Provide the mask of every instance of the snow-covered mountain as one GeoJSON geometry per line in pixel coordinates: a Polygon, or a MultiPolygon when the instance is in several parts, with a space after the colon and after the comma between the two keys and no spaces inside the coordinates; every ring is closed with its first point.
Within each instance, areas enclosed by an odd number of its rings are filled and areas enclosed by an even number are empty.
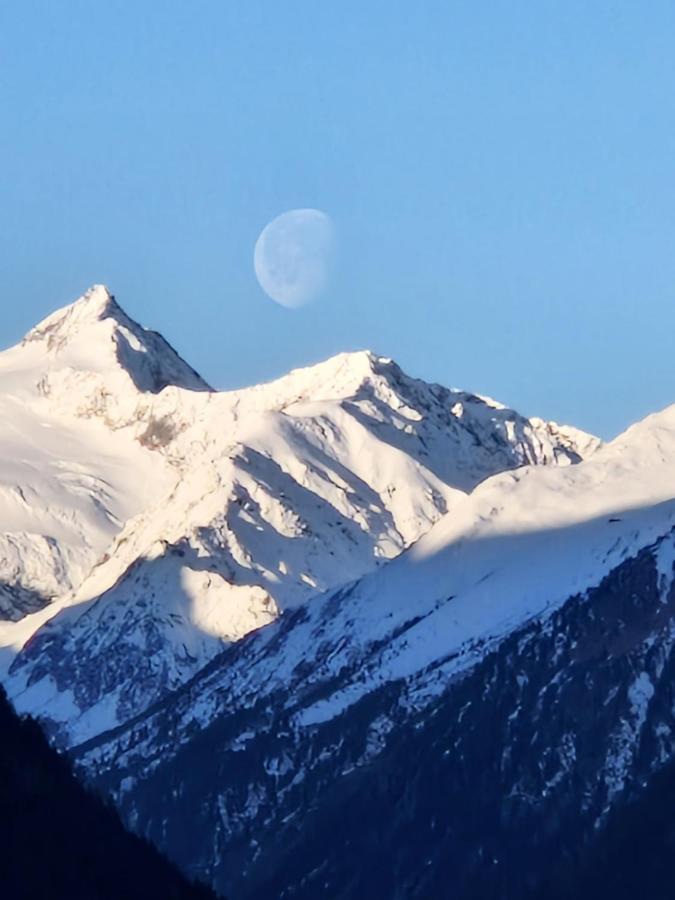
{"type": "Polygon", "coordinates": [[[168,465],[141,442],[115,429],[105,418],[110,399],[124,396],[130,405],[137,405],[147,391],[156,391],[170,383],[197,391],[207,387],[159,336],[143,330],[129,320],[103,287],[95,287],[77,302],[43,321],[17,346],[0,354],[0,415],[2,419],[0,481],[0,618],[16,619],[47,604],[54,597],[76,587],[125,521],[167,492],[176,478],[168,465]]]}
{"type": "Polygon", "coordinates": [[[190,678],[225,646],[326,590],[362,576],[414,543],[489,475],[527,465],[567,465],[593,453],[599,442],[582,432],[522,416],[494,401],[409,378],[391,361],[366,352],[344,354],[266,385],[235,392],[215,392],[157,335],[133,323],[104,288],[98,286],[30,332],[21,345],[0,355],[0,388],[10,431],[6,458],[20,459],[19,468],[1,467],[6,496],[19,512],[7,516],[5,585],[7,618],[38,610],[0,628],[7,662],[18,652],[5,681],[18,709],[39,714],[65,744],[82,741],[126,721],[190,678]]]}
{"type": "Polygon", "coordinates": [[[55,739],[68,746],[86,778],[114,798],[128,824],[149,837],[190,875],[206,876],[217,889],[241,898],[423,898],[439,896],[521,898],[535,895],[561,854],[577,854],[601,832],[610,810],[633,798],[675,754],[675,406],[649,417],[606,446],[582,432],[523,417],[491,400],[410,379],[392,361],[366,353],[346,354],[248,390],[215,393],[157,336],[132,323],[104,289],[97,288],[32,331],[21,345],[0,355],[5,461],[0,468],[4,517],[0,641],[6,650],[7,685],[19,710],[39,713],[55,739]]]}
{"type": "Polygon", "coordinates": [[[529,467],[494,475],[465,496],[420,541],[386,565],[299,608],[227,649],[187,684],[131,723],[78,747],[75,755],[101,789],[112,792],[129,823],[161,845],[188,872],[207,875],[214,885],[242,897],[444,896],[450,878],[454,896],[523,897],[540,882],[563,847],[575,852],[601,828],[609,809],[634,794],[675,752],[675,586],[675,406],[640,423],[575,467],[529,467]]]}

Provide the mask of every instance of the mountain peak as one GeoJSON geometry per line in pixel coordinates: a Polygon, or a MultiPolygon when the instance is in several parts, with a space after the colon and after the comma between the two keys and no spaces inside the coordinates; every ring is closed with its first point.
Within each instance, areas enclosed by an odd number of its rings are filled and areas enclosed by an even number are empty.
{"type": "Polygon", "coordinates": [[[329,385],[339,394],[344,391],[347,395],[355,391],[364,381],[372,378],[384,364],[392,362],[366,349],[362,350],[341,352],[313,366],[292,370],[287,377],[291,379],[306,379],[316,386],[320,384],[329,385]]]}
{"type": "Polygon", "coordinates": [[[145,329],[126,314],[105,285],[95,284],[73,303],[54,312],[39,323],[25,337],[21,346],[43,344],[51,362],[56,357],[62,366],[80,371],[112,372],[121,368],[130,377],[137,389],[144,392],[157,393],[169,385],[200,391],[211,390],[208,384],[188,365],[159,333],[145,329]]]}
{"type": "Polygon", "coordinates": [[[79,304],[86,306],[90,309],[97,309],[101,311],[101,314],[106,314],[110,311],[117,311],[122,312],[114,297],[106,285],[100,284],[94,284],[72,305],[79,304]]]}
{"type": "Polygon", "coordinates": [[[121,325],[128,326],[131,322],[106,286],[96,283],[74,302],[53,312],[31,329],[24,338],[24,343],[46,340],[50,350],[63,345],[63,340],[71,336],[83,326],[109,318],[113,319],[121,325]]]}

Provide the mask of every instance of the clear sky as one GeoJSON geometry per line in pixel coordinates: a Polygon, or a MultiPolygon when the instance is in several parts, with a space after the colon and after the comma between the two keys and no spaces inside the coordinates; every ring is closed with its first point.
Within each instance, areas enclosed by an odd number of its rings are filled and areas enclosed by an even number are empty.
{"type": "Polygon", "coordinates": [[[344,350],[368,347],[397,360],[410,374],[491,395],[527,413],[570,422],[608,436],[675,397],[675,2],[610,0],[465,0],[334,0],[104,0],[5,0],[0,7],[0,343],[8,346],[47,312],[75,298],[94,282],[106,282],[132,317],[162,332],[215,387],[240,387],[344,350]],[[339,238],[338,268],[324,298],[300,310],[283,309],[264,296],[253,275],[252,254],[257,235],[269,219],[293,207],[317,207],[332,216],[339,238]]]}

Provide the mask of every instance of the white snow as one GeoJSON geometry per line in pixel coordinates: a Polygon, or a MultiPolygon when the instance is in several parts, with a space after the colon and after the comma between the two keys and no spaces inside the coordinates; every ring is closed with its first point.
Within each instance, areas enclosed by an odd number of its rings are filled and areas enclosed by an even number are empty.
{"type": "Polygon", "coordinates": [[[2,460],[0,467],[0,585],[0,613],[14,618],[77,585],[125,521],[165,493],[176,478],[168,464],[127,435],[109,429],[99,418],[77,409],[84,393],[71,390],[55,395],[54,381],[67,374],[71,384],[99,385],[103,367],[112,391],[119,382],[122,389],[139,396],[132,382],[117,359],[114,346],[115,318],[99,320],[111,298],[98,288],[74,305],[68,320],[70,332],[57,314],[44,322],[18,346],[0,354],[0,453],[2,460]],[[34,596],[24,607],[15,608],[10,595],[13,588],[34,596]]]}
{"type": "MultiPolygon", "coordinates": [[[[19,346],[0,354],[0,406],[6,426],[0,442],[5,462],[0,466],[0,506],[3,516],[1,581],[11,588],[6,598],[0,588],[0,609],[15,619],[51,600],[47,608],[14,623],[0,623],[5,668],[25,641],[6,684],[19,709],[43,713],[70,728],[78,740],[141,710],[158,695],[187,679],[222,647],[317,594],[368,573],[412,545],[449,511],[458,512],[461,531],[467,494],[492,474],[534,462],[555,470],[596,451],[599,441],[579,431],[523,417],[492,400],[410,379],[392,361],[364,351],[339,356],[267,384],[236,392],[214,393],[157,334],[142,330],[120,309],[105,288],[97,286],[72,305],[44,320],[19,346]],[[145,695],[129,663],[142,650],[152,661],[145,695]],[[53,698],[55,683],[73,691],[79,712],[53,698]],[[31,592],[21,606],[16,589],[31,592]]],[[[405,583],[407,567],[426,552],[420,545],[393,577],[405,583]]],[[[416,603],[401,598],[411,616],[416,603]]]]}
{"type": "Polygon", "coordinates": [[[642,672],[629,687],[628,695],[632,710],[640,719],[646,718],[646,710],[649,703],[654,694],[654,687],[647,672],[642,672]]]}
{"type": "MultiPolygon", "coordinates": [[[[296,728],[312,727],[335,717],[376,688],[394,680],[405,679],[406,693],[399,702],[417,708],[444,689],[449,679],[478,662],[501,638],[535,619],[545,626],[550,613],[571,596],[584,594],[623,561],[650,547],[668,571],[675,525],[675,406],[643,421],[575,467],[528,467],[489,478],[463,499],[407,552],[352,584],[313,600],[304,615],[278,637],[276,626],[262,630],[243,652],[208,674],[200,684],[199,703],[185,710],[182,728],[204,725],[226,710],[230,712],[277,691],[289,698],[296,728]],[[321,699],[307,703],[298,698],[320,693],[321,699]]],[[[632,719],[617,736],[608,756],[607,778],[615,785],[620,783],[653,690],[646,673],[641,673],[631,687],[632,719]]]]}
{"type": "MultiPolygon", "coordinates": [[[[330,661],[330,670],[337,671],[355,652],[354,643],[364,647],[419,616],[419,621],[385,645],[372,679],[380,682],[413,676],[444,659],[448,662],[434,673],[440,687],[449,673],[470,663],[493,642],[531,618],[544,616],[567,598],[599,583],[613,567],[674,528],[675,518],[675,406],[633,428],[580,465],[570,468],[528,468],[495,476],[481,485],[407,552],[380,571],[361,580],[344,599],[328,624],[335,637],[345,634],[348,620],[351,639],[330,661]]],[[[367,682],[343,687],[339,695],[321,701],[322,711],[332,704],[336,713],[373,686],[367,682]]],[[[318,709],[304,712],[305,720],[326,718],[318,709]]],[[[277,676],[282,680],[288,673],[283,665],[277,676]]]]}
{"type": "MultiPolygon", "coordinates": [[[[631,705],[629,719],[621,719],[617,728],[610,737],[603,770],[605,783],[608,789],[608,801],[623,789],[628,772],[636,752],[640,733],[646,721],[649,703],[654,694],[654,687],[648,673],[642,671],[628,687],[628,698],[631,705]]],[[[608,804],[605,814],[610,809],[608,804]]]]}
{"type": "Polygon", "coordinates": [[[659,584],[659,588],[662,600],[666,602],[668,592],[672,584],[675,567],[675,542],[664,541],[659,546],[655,555],[659,584]]]}

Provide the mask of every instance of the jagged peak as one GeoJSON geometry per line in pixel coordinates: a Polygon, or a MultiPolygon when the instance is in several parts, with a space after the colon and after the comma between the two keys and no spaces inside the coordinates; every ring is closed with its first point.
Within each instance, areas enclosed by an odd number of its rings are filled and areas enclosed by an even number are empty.
{"type": "Polygon", "coordinates": [[[455,387],[446,387],[437,383],[425,381],[408,374],[394,359],[379,354],[369,349],[343,352],[312,366],[292,370],[286,378],[307,379],[314,383],[319,382],[345,391],[345,395],[355,393],[366,384],[386,384],[390,389],[407,391],[414,390],[433,393],[438,396],[442,396],[460,401],[476,403],[499,410],[508,410],[507,406],[492,398],[455,387]]]}
{"type": "Polygon", "coordinates": [[[332,400],[351,397],[356,394],[363,384],[378,378],[378,366],[394,365],[391,360],[379,356],[368,350],[359,350],[339,353],[321,362],[293,369],[279,378],[231,393],[251,399],[255,396],[265,396],[265,404],[271,407],[284,407],[298,402],[332,400]]]}
{"type": "Polygon", "coordinates": [[[53,312],[31,329],[24,338],[24,343],[41,340],[45,340],[53,346],[64,338],[77,332],[82,326],[110,318],[114,319],[122,326],[126,327],[135,325],[118,304],[109,289],[101,284],[95,284],[74,302],[53,312]]]}
{"type": "Polygon", "coordinates": [[[285,378],[300,378],[304,376],[316,377],[327,380],[332,380],[338,377],[345,377],[351,379],[362,377],[366,377],[376,371],[377,365],[391,363],[391,360],[380,356],[368,349],[352,351],[343,351],[317,363],[292,369],[285,378]]]}
{"type": "Polygon", "coordinates": [[[22,342],[22,346],[43,343],[50,356],[65,357],[71,351],[81,367],[83,359],[90,360],[94,355],[98,362],[106,359],[106,349],[113,364],[123,368],[140,391],[156,393],[169,384],[191,390],[210,391],[210,387],[179,355],[159,333],[144,328],[127,315],[108,288],[101,284],[95,284],[74,302],[54,312],[29,331],[22,342]]]}
{"type": "Polygon", "coordinates": [[[526,418],[510,407],[488,396],[471,392],[455,387],[450,388],[409,375],[391,358],[366,349],[342,352],[316,364],[294,369],[279,379],[247,389],[245,393],[251,398],[258,393],[265,396],[267,405],[282,408],[298,403],[327,400],[347,400],[368,394],[400,408],[401,404],[421,409],[431,403],[447,406],[457,418],[462,418],[464,409],[469,407],[480,416],[491,420],[495,415],[506,420],[511,419],[530,424],[534,430],[548,433],[564,445],[578,448],[581,456],[587,456],[602,444],[599,439],[578,429],[537,418],[526,418]]]}

